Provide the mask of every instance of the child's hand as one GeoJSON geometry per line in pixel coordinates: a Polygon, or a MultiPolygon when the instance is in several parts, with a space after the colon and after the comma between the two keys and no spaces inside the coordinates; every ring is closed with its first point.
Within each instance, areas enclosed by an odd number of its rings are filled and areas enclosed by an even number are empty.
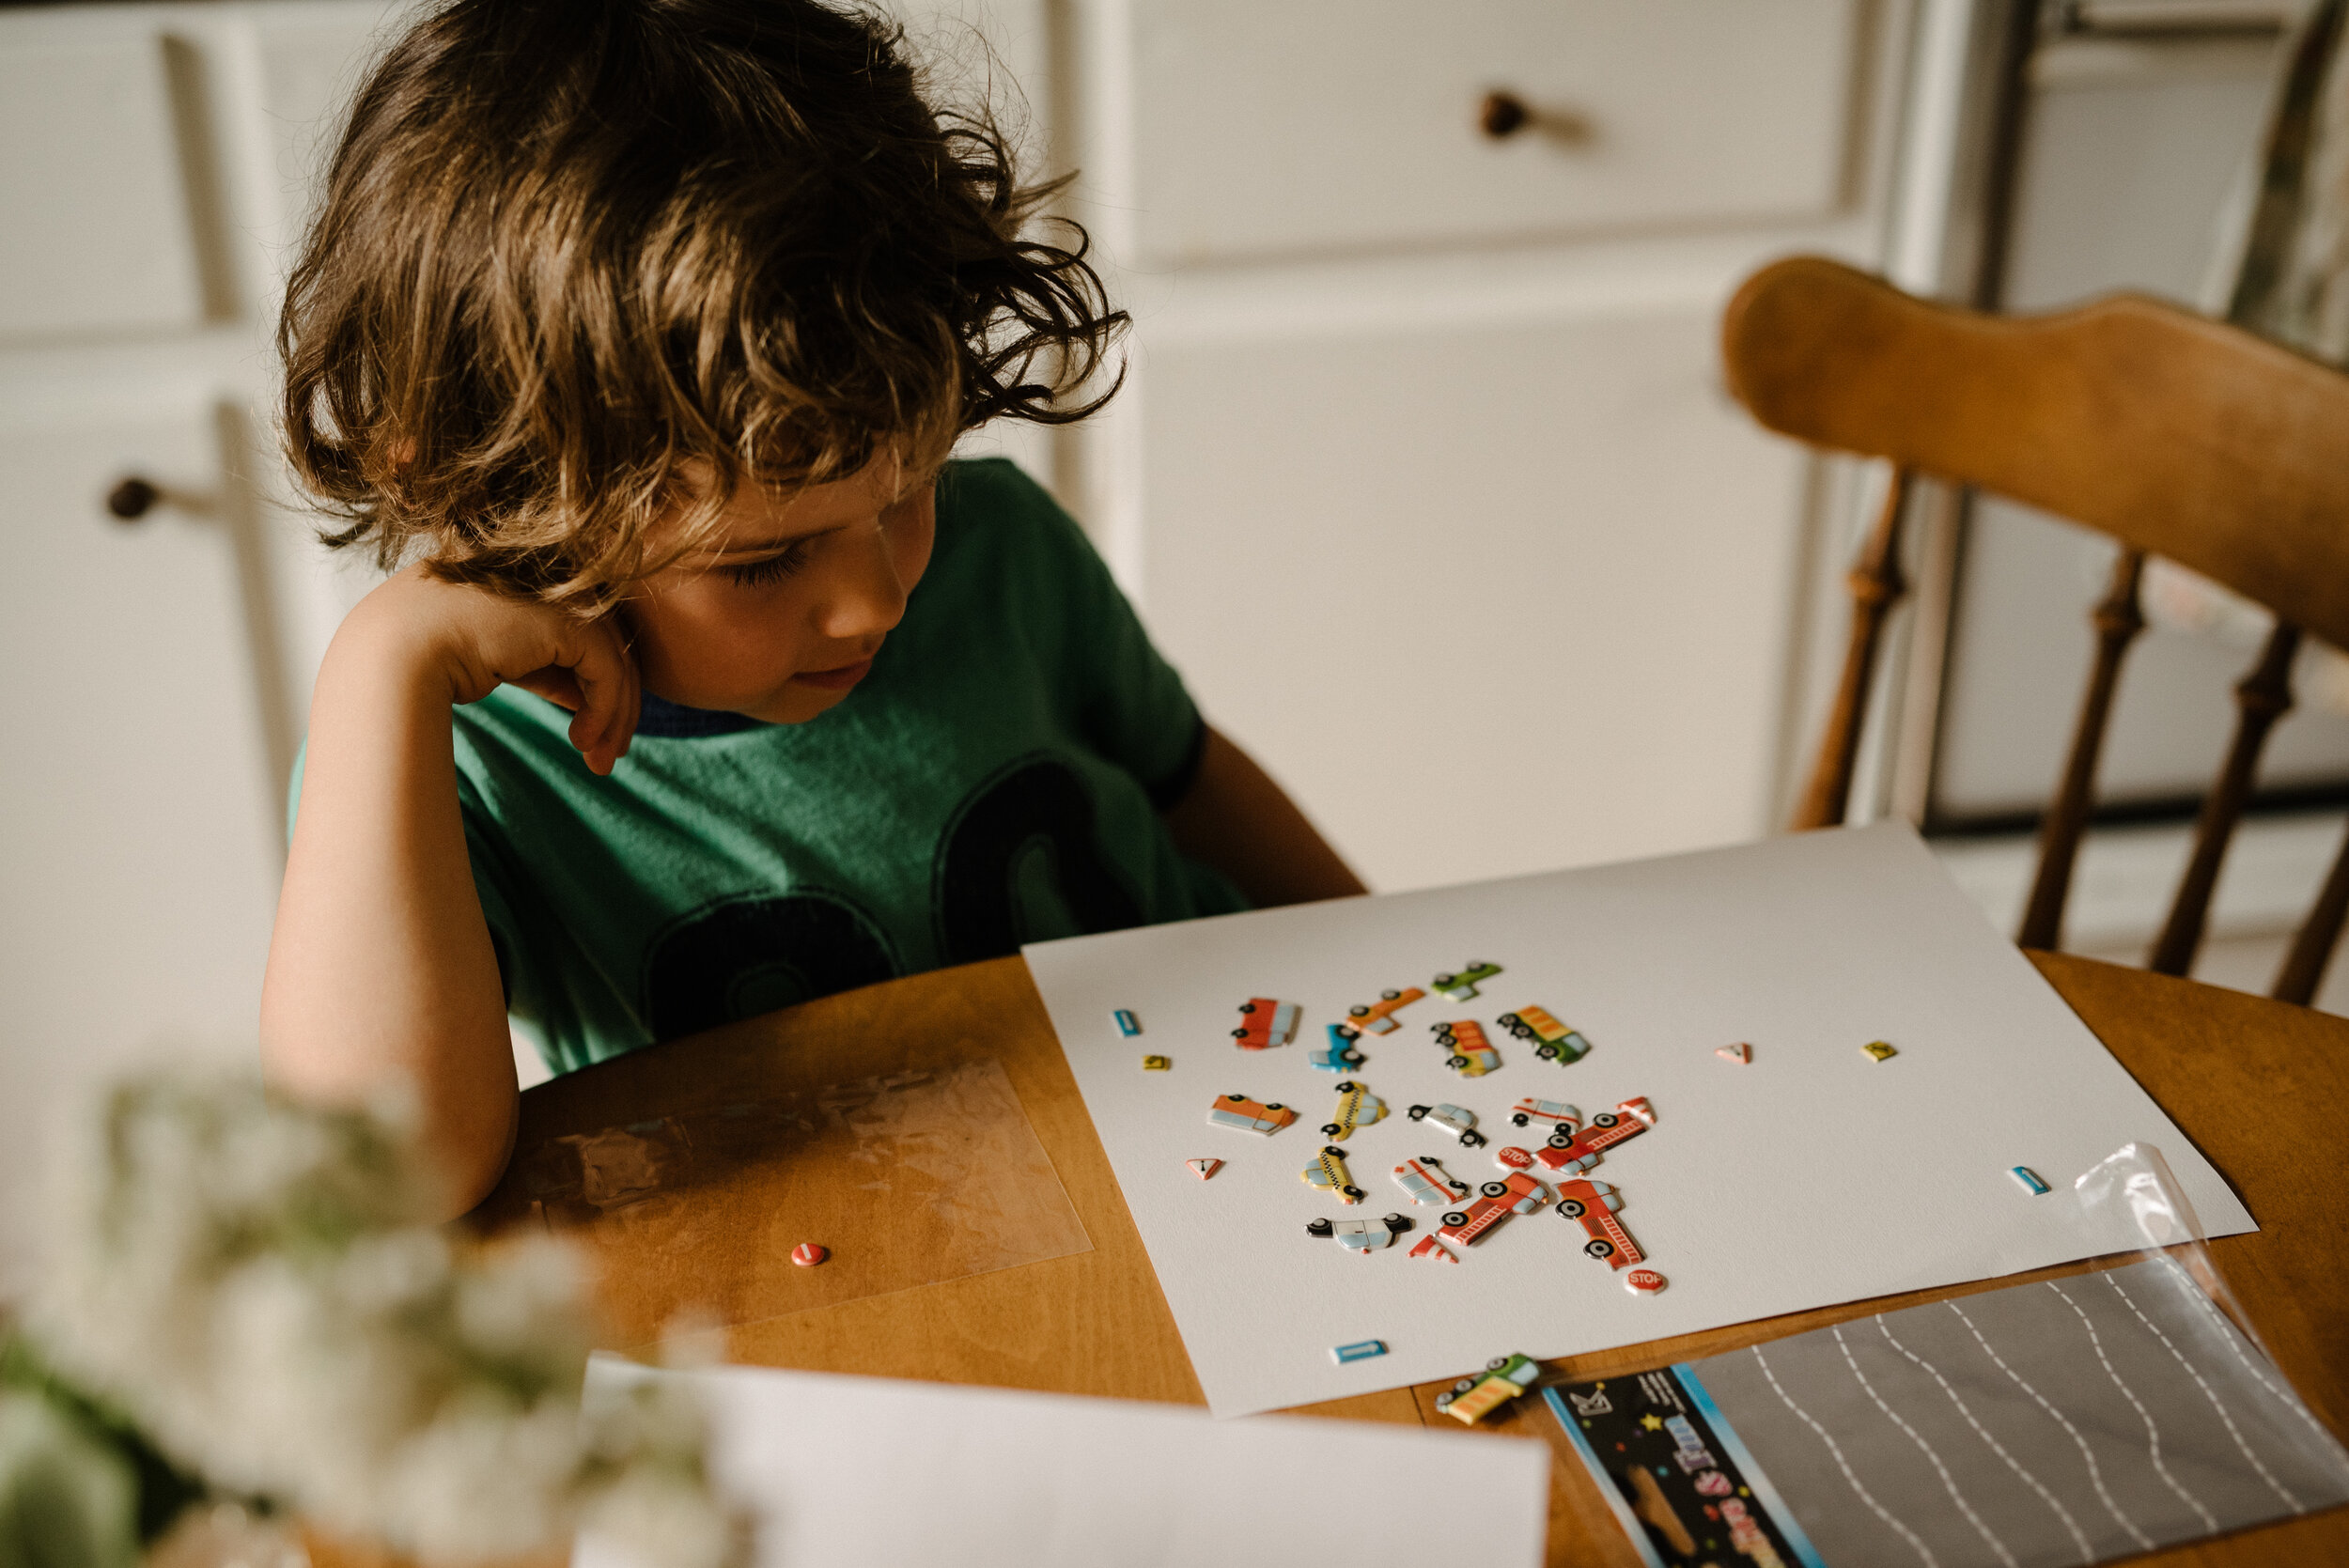
{"type": "Polygon", "coordinates": [[[548,605],[443,581],[419,565],[407,567],[373,590],[350,614],[335,642],[351,641],[366,656],[427,679],[443,679],[451,703],[475,702],[502,684],[516,684],[575,712],[568,737],[595,773],[607,775],[629,748],[640,714],[641,688],[636,665],[613,616],[585,621],[548,605]]]}

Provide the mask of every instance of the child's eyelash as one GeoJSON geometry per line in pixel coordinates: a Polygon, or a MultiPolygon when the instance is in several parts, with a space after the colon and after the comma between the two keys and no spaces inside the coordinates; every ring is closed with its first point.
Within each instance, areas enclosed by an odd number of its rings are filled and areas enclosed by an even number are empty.
{"type": "Polygon", "coordinates": [[[796,543],[779,554],[744,565],[727,567],[723,568],[727,577],[739,586],[752,587],[771,583],[801,570],[807,562],[804,547],[796,543]]]}

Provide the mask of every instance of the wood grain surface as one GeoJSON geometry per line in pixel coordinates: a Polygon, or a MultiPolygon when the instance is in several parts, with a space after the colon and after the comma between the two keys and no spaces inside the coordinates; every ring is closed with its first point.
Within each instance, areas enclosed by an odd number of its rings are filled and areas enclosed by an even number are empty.
{"type": "MultiPolygon", "coordinates": [[[[1025,967],[1016,957],[925,974],[820,1001],[632,1054],[525,1093],[518,1154],[506,1181],[474,1217],[486,1232],[544,1223],[579,1237],[603,1261],[613,1348],[645,1347],[670,1309],[694,1301],[733,1303],[728,1358],[757,1364],[1192,1404],[1204,1402],[1147,1258],[1025,967]],[[1000,1063],[1090,1245],[1062,1256],[908,1287],[929,1265],[905,1253],[928,1229],[881,1220],[852,1234],[808,1235],[834,1249],[824,1301],[804,1305],[770,1265],[775,1216],[741,1212],[743,1192],[774,1192],[711,1165],[792,1162],[789,1140],[707,1153],[677,1187],[602,1210],[548,1198],[546,1154],[603,1131],[697,1117],[890,1075],[942,1071],[972,1061],[1000,1063]],[[755,1249],[723,1244],[728,1234],[763,1238],[755,1249]]],[[[2217,1261],[2287,1375],[2337,1431],[2349,1420],[2349,1020],[2180,980],[2063,955],[2032,954],[2041,970],[2241,1194],[2263,1230],[2211,1244],[2217,1261]]],[[[1548,1563],[1633,1565],[1639,1560],[1545,1408],[1526,1398],[1486,1426],[1553,1445],[1548,1563]]],[[[2079,1270],[2084,1265],[1770,1319],[1550,1363],[1565,1378],[1600,1377],[1704,1356],[1874,1312],[2079,1270]]],[[[2145,1560],[2233,1568],[2278,1562],[2349,1562],[2349,1509],[2336,1511],[2148,1557],[2145,1560]]],[[[1434,1414],[1435,1383],[1301,1408],[1300,1414],[1460,1429],[1434,1414]]],[[[832,1158],[793,1179],[795,1194],[863,1179],[853,1163],[832,1158]]],[[[1501,1348],[1470,1347],[1462,1370],[1501,1348]]]]}

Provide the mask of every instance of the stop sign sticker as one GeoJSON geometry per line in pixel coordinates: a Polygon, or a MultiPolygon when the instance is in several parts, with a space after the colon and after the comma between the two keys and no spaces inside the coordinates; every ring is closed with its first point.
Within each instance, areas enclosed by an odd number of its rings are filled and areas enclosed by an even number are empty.
{"type": "Polygon", "coordinates": [[[1625,1277],[1625,1287],[1635,1294],[1652,1295],[1664,1290],[1668,1282],[1663,1275],[1652,1269],[1639,1268],[1632,1271],[1625,1277]]]}
{"type": "Polygon", "coordinates": [[[1497,1164],[1511,1171],[1525,1171],[1534,1163],[1532,1155],[1523,1148],[1513,1146],[1502,1146],[1495,1149],[1494,1156],[1497,1164]]]}

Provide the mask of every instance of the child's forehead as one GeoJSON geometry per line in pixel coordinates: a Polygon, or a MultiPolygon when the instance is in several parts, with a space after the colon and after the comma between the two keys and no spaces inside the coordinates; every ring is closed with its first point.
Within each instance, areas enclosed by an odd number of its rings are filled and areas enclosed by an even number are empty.
{"type": "MultiPolygon", "coordinates": [[[[806,536],[850,525],[870,518],[897,499],[903,486],[904,467],[894,456],[879,457],[854,474],[835,480],[764,485],[748,479],[739,486],[719,515],[699,532],[693,553],[710,555],[754,552],[806,536]]],[[[689,459],[678,466],[678,477],[688,495],[698,500],[715,487],[714,470],[705,459],[689,459]]]]}

